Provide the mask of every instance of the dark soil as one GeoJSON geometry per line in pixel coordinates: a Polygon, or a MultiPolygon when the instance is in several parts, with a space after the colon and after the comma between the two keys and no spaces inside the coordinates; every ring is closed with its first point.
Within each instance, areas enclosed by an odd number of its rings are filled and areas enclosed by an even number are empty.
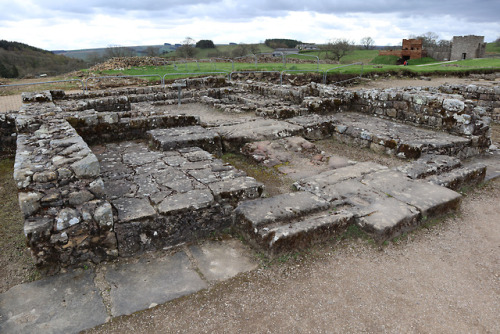
{"type": "Polygon", "coordinates": [[[13,178],[13,167],[14,161],[11,159],[0,160],[0,236],[0,293],[7,291],[12,286],[37,279],[40,275],[36,269],[31,258],[30,252],[26,245],[23,230],[23,219],[19,207],[17,197],[17,190],[13,178]]]}

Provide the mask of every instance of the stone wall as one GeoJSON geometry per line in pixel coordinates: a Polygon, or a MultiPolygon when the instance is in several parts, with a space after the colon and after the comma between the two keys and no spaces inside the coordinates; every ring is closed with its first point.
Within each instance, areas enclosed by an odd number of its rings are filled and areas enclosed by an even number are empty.
{"type": "Polygon", "coordinates": [[[103,260],[114,258],[118,255],[111,204],[105,198],[104,185],[100,175],[99,162],[88,146],[66,120],[52,117],[61,111],[51,101],[24,105],[16,120],[18,134],[14,173],[14,179],[19,190],[19,204],[25,219],[24,230],[29,246],[38,266],[56,271],[60,266],[66,266],[87,261],[99,262],[103,260]]]}
{"type": "Polygon", "coordinates": [[[199,121],[198,117],[182,115],[164,115],[144,114],[138,115],[132,112],[98,112],[92,109],[76,113],[71,113],[65,118],[84,139],[89,144],[94,144],[146,138],[146,131],[152,129],[196,125],[199,121]]]}
{"type": "Polygon", "coordinates": [[[498,99],[497,88],[488,89],[484,88],[474,90],[477,98],[471,100],[471,96],[466,94],[467,88],[441,90],[422,88],[407,88],[376,90],[376,89],[352,91],[339,87],[325,85],[314,83],[298,88],[294,87],[252,83],[252,84],[238,84],[241,89],[267,97],[274,96],[287,101],[297,102],[310,113],[320,114],[355,111],[417,126],[447,132],[452,134],[471,138],[475,146],[480,150],[487,148],[491,143],[488,135],[489,125],[489,120],[481,110],[487,104],[489,109],[498,104],[493,100],[498,99]]]}
{"type": "Polygon", "coordinates": [[[472,85],[462,86],[464,85],[443,85],[438,88],[439,91],[449,94],[459,94],[465,98],[465,99],[473,101],[477,115],[490,117],[493,122],[500,123],[500,86],[492,87],[488,87],[472,85]]]}
{"type": "Polygon", "coordinates": [[[453,37],[450,60],[472,59],[476,58],[480,58],[484,57],[486,48],[486,44],[484,42],[484,36],[467,35],[469,36],[455,36],[453,37]],[[465,53],[465,58],[463,57],[465,53]]]}

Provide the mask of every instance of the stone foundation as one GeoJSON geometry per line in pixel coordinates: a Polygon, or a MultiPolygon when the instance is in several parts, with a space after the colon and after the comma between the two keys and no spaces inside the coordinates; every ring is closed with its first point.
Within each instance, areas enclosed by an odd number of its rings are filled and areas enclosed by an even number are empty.
{"type": "MultiPolygon", "coordinates": [[[[229,227],[237,216],[234,209],[243,204],[240,214],[246,220],[253,210],[245,201],[261,197],[263,186],[242,172],[216,158],[223,152],[239,152],[244,145],[260,141],[272,141],[293,136],[314,140],[332,137],[377,151],[412,159],[431,153],[465,158],[486,151],[490,143],[488,123],[498,107],[499,87],[491,89],[455,86],[443,86],[437,89],[348,90],[314,83],[297,87],[248,82],[227,83],[224,78],[188,79],[182,91],[182,104],[201,103],[219,109],[221,122],[201,122],[198,115],[171,111],[178,102],[178,92],[174,86],[132,88],[80,94],[66,94],[60,90],[23,94],[24,105],[19,112],[0,116],[1,152],[11,152],[15,138],[17,147],[14,176],[19,192],[19,203],[25,219],[25,234],[37,264],[52,271],[87,261],[97,262],[150,250],[168,247],[206,237],[211,233],[229,227]],[[241,113],[245,118],[236,120],[233,116],[241,113]]],[[[360,224],[381,239],[409,229],[430,213],[451,210],[459,206],[459,196],[415,181],[405,183],[402,173],[377,173],[373,180],[359,176],[359,180],[373,183],[370,189],[360,183],[354,185],[376,195],[366,195],[371,202],[367,208],[358,205],[355,213],[322,212],[340,205],[355,205],[346,200],[332,203],[329,191],[315,191],[304,186],[305,191],[314,193],[328,203],[321,211],[303,221],[294,215],[291,231],[279,224],[246,233],[249,237],[264,238],[254,244],[272,244],[273,252],[325,238],[353,223],[360,224]],[[451,201],[433,206],[404,200],[404,185],[446,194],[451,201]],[[397,225],[386,229],[379,226],[382,216],[365,217],[363,210],[377,209],[380,204],[388,212],[394,209],[397,225]],[[397,191],[390,195],[399,199],[385,199],[385,180],[398,177],[397,191]]],[[[430,182],[455,188],[466,182],[477,182],[485,175],[483,166],[449,172],[441,177],[426,176],[430,182]]],[[[351,193],[347,179],[342,197],[351,193]]]]}

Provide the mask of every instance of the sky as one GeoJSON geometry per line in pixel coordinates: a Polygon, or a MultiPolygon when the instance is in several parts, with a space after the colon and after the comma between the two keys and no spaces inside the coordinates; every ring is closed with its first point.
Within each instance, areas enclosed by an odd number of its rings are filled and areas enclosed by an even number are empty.
{"type": "Polygon", "coordinates": [[[288,0],[167,0],[34,0],[0,0],[0,39],[20,42],[48,50],[69,50],[118,46],[155,45],[180,43],[187,37],[212,40],[215,44],[263,42],[266,38],[287,38],[313,43],[324,43],[331,39],[346,38],[358,44],[363,37],[371,37],[377,45],[400,45],[402,38],[434,31],[441,39],[451,40],[455,35],[483,35],[488,43],[500,37],[500,0],[423,0],[417,1],[373,0],[369,1],[351,0],[310,0],[306,1],[288,0]]]}

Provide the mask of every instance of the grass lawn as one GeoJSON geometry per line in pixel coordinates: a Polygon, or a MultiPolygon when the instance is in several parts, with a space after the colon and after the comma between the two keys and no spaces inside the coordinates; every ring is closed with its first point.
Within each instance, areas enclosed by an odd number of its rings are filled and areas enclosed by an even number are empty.
{"type": "Polygon", "coordinates": [[[487,43],[486,48],[486,55],[493,55],[500,56],[500,44],[492,43],[487,43]]]}

